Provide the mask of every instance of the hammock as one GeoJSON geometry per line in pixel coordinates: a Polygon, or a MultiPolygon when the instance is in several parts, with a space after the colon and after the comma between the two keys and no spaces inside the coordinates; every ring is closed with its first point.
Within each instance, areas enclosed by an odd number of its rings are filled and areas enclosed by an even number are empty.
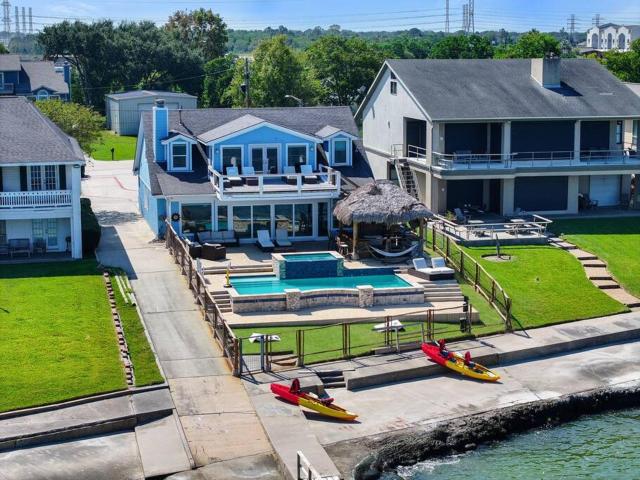
{"type": "Polygon", "coordinates": [[[414,243],[412,246],[405,250],[400,252],[389,252],[382,250],[376,248],[368,244],[368,248],[374,252],[384,257],[391,258],[397,258],[406,256],[413,252],[419,245],[419,243],[414,243]]]}

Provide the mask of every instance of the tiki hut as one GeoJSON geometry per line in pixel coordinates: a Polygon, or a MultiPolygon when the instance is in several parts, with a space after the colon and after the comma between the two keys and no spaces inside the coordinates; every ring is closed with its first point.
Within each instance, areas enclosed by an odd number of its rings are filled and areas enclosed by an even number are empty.
{"type": "Polygon", "coordinates": [[[344,225],[353,225],[353,258],[357,258],[358,223],[375,223],[387,225],[386,226],[420,220],[420,238],[422,242],[424,231],[424,219],[433,216],[432,212],[423,204],[408,194],[392,182],[385,180],[378,180],[361,186],[346,197],[338,202],[334,210],[335,217],[344,225]]]}

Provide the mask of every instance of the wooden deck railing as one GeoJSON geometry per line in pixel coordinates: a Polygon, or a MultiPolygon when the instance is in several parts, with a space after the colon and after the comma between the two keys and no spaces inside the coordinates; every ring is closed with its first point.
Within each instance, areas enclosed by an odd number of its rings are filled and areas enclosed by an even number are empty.
{"type": "Polygon", "coordinates": [[[513,332],[512,319],[512,300],[502,286],[471,256],[467,253],[447,234],[439,230],[432,224],[427,230],[427,245],[431,245],[434,250],[444,256],[452,267],[474,286],[475,290],[488,300],[504,321],[505,331],[513,332]]]}
{"type": "Polygon", "coordinates": [[[238,339],[222,316],[220,311],[209,291],[202,271],[198,270],[196,262],[190,257],[187,247],[174,230],[171,224],[167,221],[166,230],[165,245],[174,258],[180,269],[182,274],[186,276],[189,287],[192,291],[197,303],[201,309],[205,320],[211,325],[215,338],[218,342],[235,376],[239,376],[241,372],[241,363],[239,343],[238,339]]]}

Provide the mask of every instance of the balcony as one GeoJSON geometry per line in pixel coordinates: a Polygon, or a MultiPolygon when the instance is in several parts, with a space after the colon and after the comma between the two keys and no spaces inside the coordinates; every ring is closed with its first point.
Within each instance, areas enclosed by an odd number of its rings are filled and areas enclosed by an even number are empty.
{"type": "Polygon", "coordinates": [[[10,192],[0,192],[0,209],[15,209],[28,208],[51,207],[62,207],[71,206],[72,200],[72,195],[70,190],[51,190],[49,191],[32,191],[10,192]]]}
{"type": "Polygon", "coordinates": [[[483,172],[491,170],[552,169],[563,169],[599,167],[619,167],[632,169],[640,167],[640,155],[634,150],[594,150],[582,151],[577,154],[573,151],[521,152],[515,152],[507,154],[475,154],[468,152],[460,152],[449,154],[434,152],[430,155],[424,148],[408,145],[406,151],[407,155],[397,155],[402,150],[397,147],[392,150],[393,156],[402,156],[414,163],[423,164],[442,171],[470,171],[483,172]]]}
{"type": "Polygon", "coordinates": [[[322,165],[320,170],[311,174],[291,173],[274,174],[224,175],[210,168],[211,179],[218,198],[222,200],[262,198],[308,198],[333,196],[337,197],[340,191],[341,179],[340,172],[322,165]]]}

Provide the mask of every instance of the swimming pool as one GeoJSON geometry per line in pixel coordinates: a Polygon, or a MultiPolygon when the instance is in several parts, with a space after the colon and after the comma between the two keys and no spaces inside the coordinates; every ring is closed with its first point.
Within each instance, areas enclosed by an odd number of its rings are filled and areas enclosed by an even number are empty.
{"type": "Polygon", "coordinates": [[[326,261],[328,260],[333,261],[337,261],[337,257],[328,252],[318,252],[320,253],[297,254],[282,254],[282,256],[286,262],[303,262],[326,261]]]}
{"type": "Polygon", "coordinates": [[[284,293],[285,289],[298,289],[302,291],[340,289],[354,289],[360,285],[371,285],[374,289],[410,287],[410,284],[395,274],[384,274],[382,275],[350,276],[288,279],[279,279],[274,276],[254,276],[231,278],[231,284],[239,295],[256,295],[263,294],[284,293]]]}

